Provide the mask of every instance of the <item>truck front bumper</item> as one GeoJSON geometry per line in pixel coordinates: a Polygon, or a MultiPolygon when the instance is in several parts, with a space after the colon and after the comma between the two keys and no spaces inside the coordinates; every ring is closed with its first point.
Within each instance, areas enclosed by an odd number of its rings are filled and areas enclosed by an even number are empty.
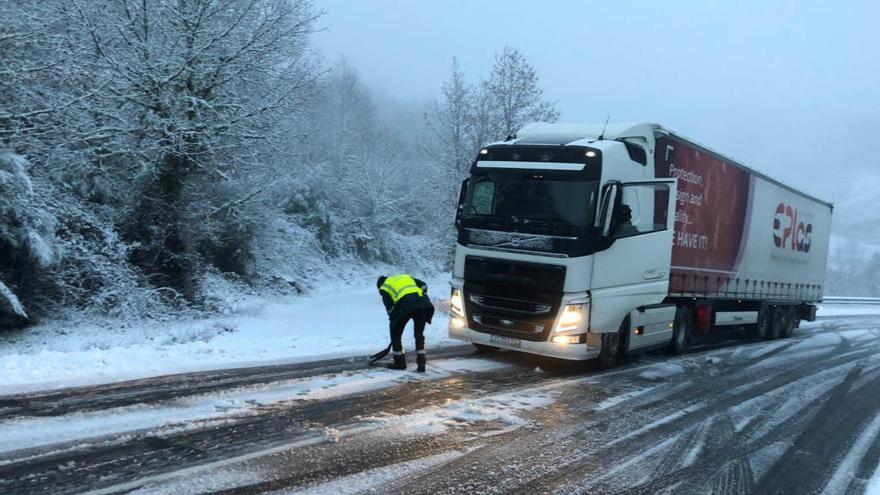
{"type": "Polygon", "coordinates": [[[492,335],[467,328],[457,328],[449,326],[449,336],[456,339],[478,344],[557,358],[575,361],[583,361],[597,358],[600,352],[600,348],[591,348],[584,344],[564,344],[549,342],[539,342],[523,340],[518,340],[519,345],[510,345],[492,340],[492,335]]]}

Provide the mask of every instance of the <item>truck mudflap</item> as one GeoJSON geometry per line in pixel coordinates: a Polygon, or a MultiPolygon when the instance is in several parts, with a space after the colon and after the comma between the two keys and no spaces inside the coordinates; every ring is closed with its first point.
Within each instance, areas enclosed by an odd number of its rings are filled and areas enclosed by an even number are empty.
{"type": "Polygon", "coordinates": [[[586,343],[572,344],[564,344],[560,343],[531,341],[511,338],[476,331],[469,328],[459,328],[449,327],[449,336],[456,339],[478,344],[562,359],[576,361],[583,361],[597,358],[601,350],[597,347],[589,347],[586,343]]]}

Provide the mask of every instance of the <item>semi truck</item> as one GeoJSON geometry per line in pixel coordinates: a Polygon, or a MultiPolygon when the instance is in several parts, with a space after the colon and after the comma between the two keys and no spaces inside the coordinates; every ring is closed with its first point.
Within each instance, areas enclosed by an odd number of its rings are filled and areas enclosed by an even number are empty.
{"type": "Polygon", "coordinates": [[[508,139],[482,147],[460,189],[455,219],[457,238],[451,283],[449,337],[471,342],[481,350],[508,349],[569,360],[596,360],[601,367],[611,367],[622,355],[661,347],[677,354],[723,329],[741,329],[751,341],[789,337],[802,320],[813,321],[822,298],[833,206],[659,125],[648,123],[605,125],[535,123],[527,125],[508,139]]]}

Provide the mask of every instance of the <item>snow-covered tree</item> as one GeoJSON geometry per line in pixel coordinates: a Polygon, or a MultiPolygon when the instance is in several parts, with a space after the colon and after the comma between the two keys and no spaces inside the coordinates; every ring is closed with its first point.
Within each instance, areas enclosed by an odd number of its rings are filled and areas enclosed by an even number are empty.
{"type": "Polygon", "coordinates": [[[306,0],[183,0],[175,2],[73,2],[63,9],[72,24],[84,34],[95,57],[89,62],[99,84],[104,105],[92,112],[103,137],[88,140],[93,147],[127,151],[114,173],[125,176],[131,184],[124,217],[119,220],[123,237],[134,246],[131,259],[151,276],[156,285],[172,288],[188,299],[196,297],[199,243],[214,241],[219,219],[238,204],[235,197],[225,197],[218,192],[250,194],[250,188],[212,187],[219,182],[245,183],[251,170],[261,166],[260,157],[284,135],[281,124],[307,92],[315,75],[307,48],[312,24],[317,15],[306,0]]]}
{"type": "Polygon", "coordinates": [[[453,57],[450,77],[441,87],[441,100],[434,99],[429,102],[425,117],[434,145],[428,147],[428,151],[436,162],[442,165],[453,177],[462,176],[466,174],[473,159],[475,150],[472,145],[472,137],[474,122],[472,94],[473,90],[467,84],[457,61],[453,57]]]}
{"type": "Polygon", "coordinates": [[[540,87],[537,72],[527,61],[522,53],[515,48],[505,47],[500,54],[496,54],[493,68],[488,78],[483,81],[480,89],[483,93],[485,109],[491,112],[494,130],[500,134],[496,136],[501,138],[515,134],[518,129],[528,123],[538,121],[553,122],[558,119],[559,113],[552,102],[544,100],[543,91],[540,87]]]}
{"type": "Polygon", "coordinates": [[[58,257],[54,235],[55,219],[43,207],[35,196],[33,186],[26,169],[28,164],[24,157],[13,153],[9,150],[0,149],[0,320],[5,312],[27,320],[29,314],[10,284],[27,277],[27,273],[23,272],[43,269],[54,263],[58,257]]]}

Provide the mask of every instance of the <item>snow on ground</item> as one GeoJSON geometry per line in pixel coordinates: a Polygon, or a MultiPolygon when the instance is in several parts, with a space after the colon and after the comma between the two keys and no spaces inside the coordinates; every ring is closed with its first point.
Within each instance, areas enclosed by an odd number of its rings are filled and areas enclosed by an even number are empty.
{"type": "MultiPolygon", "coordinates": [[[[0,388],[0,395],[81,385],[96,384],[175,373],[257,365],[309,361],[329,358],[371,354],[388,345],[387,318],[373,284],[367,280],[358,286],[337,284],[314,294],[271,299],[243,298],[236,313],[203,320],[179,320],[168,323],[119,321],[116,325],[85,324],[74,328],[60,328],[57,323],[49,323],[17,332],[0,335],[0,373],[4,378],[0,388]]],[[[447,337],[448,314],[443,310],[448,293],[448,273],[428,279],[431,296],[438,308],[434,321],[425,331],[429,349],[459,343],[447,337]]],[[[849,315],[880,315],[880,306],[842,304],[821,306],[819,316],[825,318],[849,315]]],[[[643,378],[657,380],[683,372],[680,367],[671,366],[643,378]]],[[[411,326],[404,334],[404,346],[413,349],[411,326]]]]}
{"type": "MultiPolygon", "coordinates": [[[[285,495],[289,494],[308,495],[329,494],[338,495],[362,493],[371,493],[384,485],[410,476],[419,474],[447,463],[467,454],[469,450],[464,449],[445,452],[409,461],[389,465],[338,478],[332,481],[272,492],[275,495],[285,495]]],[[[131,495],[159,495],[171,493],[178,495],[194,495],[235,488],[274,479],[272,474],[262,469],[240,464],[237,464],[158,481],[133,491],[131,495]]]]}
{"type": "MultiPolygon", "coordinates": [[[[316,360],[335,357],[372,354],[385,347],[389,342],[387,316],[373,283],[366,282],[362,287],[333,287],[312,295],[264,300],[254,299],[246,302],[235,314],[204,320],[180,321],[169,324],[120,322],[119,326],[111,328],[94,325],[64,330],[48,324],[24,330],[16,334],[0,336],[0,395],[55,388],[111,382],[166,374],[253,365],[316,360]]],[[[425,330],[428,349],[460,342],[447,338],[448,315],[443,311],[443,303],[448,297],[448,273],[428,279],[430,295],[438,310],[431,325],[425,330]]],[[[411,324],[404,333],[404,348],[414,348],[411,324]]]]}
{"type": "Polygon", "coordinates": [[[450,462],[468,453],[467,450],[446,452],[410,461],[382,467],[339,478],[329,482],[306,487],[301,487],[274,492],[273,495],[323,495],[327,494],[341,495],[382,492],[382,485],[407,477],[417,475],[450,462]]]}
{"type": "MultiPolygon", "coordinates": [[[[860,463],[870,448],[880,432],[880,416],[877,416],[865,427],[835,471],[823,490],[822,495],[830,495],[844,493],[855,477],[860,463]]],[[[876,472],[867,486],[865,493],[870,495],[880,493],[880,484],[876,472]]]]}
{"type": "Polygon", "coordinates": [[[629,392],[619,395],[610,397],[597,404],[594,408],[595,411],[602,411],[634,398],[641,396],[652,391],[657,387],[650,387],[629,392]]]}
{"type": "Polygon", "coordinates": [[[485,435],[490,436],[532,425],[531,421],[523,418],[522,413],[535,409],[548,407],[556,401],[565,382],[554,382],[549,384],[486,397],[465,399],[438,406],[430,407],[406,415],[385,415],[364,419],[385,430],[391,431],[398,435],[416,436],[437,435],[456,428],[466,427],[470,425],[488,423],[500,423],[503,428],[490,431],[485,435]]]}
{"type": "Polygon", "coordinates": [[[462,373],[483,371],[502,368],[511,365],[485,359],[447,359],[430,362],[426,374],[404,373],[383,369],[336,373],[258,386],[245,387],[232,391],[181,399],[155,406],[138,405],[85,413],[73,413],[61,416],[28,418],[0,422],[0,452],[15,450],[123,433],[148,431],[159,435],[179,432],[183,429],[204,427],[206,422],[220,421],[229,417],[256,413],[259,409],[277,403],[307,400],[324,400],[392,387],[404,382],[439,379],[462,373]]]}
{"type": "Polygon", "coordinates": [[[682,365],[679,363],[668,362],[670,363],[659,363],[650,369],[640,373],[640,377],[650,380],[660,380],[684,373],[685,371],[682,365]]]}
{"type": "Polygon", "coordinates": [[[822,318],[841,316],[876,315],[880,315],[880,305],[852,304],[820,304],[817,313],[817,317],[822,318]]]}

